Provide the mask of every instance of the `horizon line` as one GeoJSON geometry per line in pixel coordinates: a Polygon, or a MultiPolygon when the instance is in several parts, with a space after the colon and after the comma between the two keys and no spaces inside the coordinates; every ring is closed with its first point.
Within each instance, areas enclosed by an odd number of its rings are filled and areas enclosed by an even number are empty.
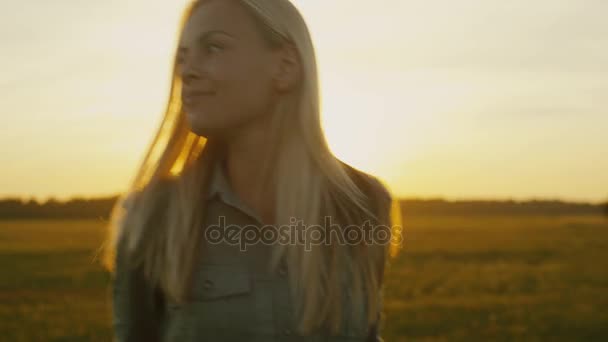
{"type": "MultiPolygon", "coordinates": [[[[523,197],[511,196],[507,197],[501,196],[492,197],[482,196],[453,196],[431,195],[427,196],[417,195],[409,195],[405,196],[394,196],[394,199],[401,201],[407,200],[430,201],[438,200],[448,202],[532,202],[536,201],[543,202],[561,202],[575,204],[605,205],[608,201],[608,195],[603,200],[589,200],[577,198],[567,198],[555,196],[521,196],[523,197]]],[[[111,194],[74,194],[66,196],[59,196],[51,195],[47,196],[21,195],[8,194],[0,195],[0,201],[7,200],[19,200],[25,203],[32,200],[38,203],[45,203],[49,201],[64,202],[68,202],[74,200],[94,200],[120,196],[121,192],[116,192],[111,194]]]]}

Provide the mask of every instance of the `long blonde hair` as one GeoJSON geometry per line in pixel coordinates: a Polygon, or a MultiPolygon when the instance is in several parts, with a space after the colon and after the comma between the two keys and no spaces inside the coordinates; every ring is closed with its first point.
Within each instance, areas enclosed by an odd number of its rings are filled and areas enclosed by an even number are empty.
{"type": "MultiPolygon", "coordinates": [[[[122,243],[132,265],[142,265],[147,280],[177,302],[188,300],[189,288],[203,237],[201,227],[205,211],[203,195],[209,179],[211,161],[222,147],[191,132],[187,124],[180,99],[181,81],[174,62],[171,89],[164,119],[128,191],[120,197],[111,212],[107,238],[103,246],[104,265],[112,272],[117,250],[122,243]]],[[[267,40],[274,46],[290,43],[295,45],[301,65],[301,78],[297,89],[279,99],[270,132],[276,147],[272,154],[272,166],[267,175],[276,181],[275,225],[291,225],[294,217],[308,225],[323,225],[323,216],[342,217],[345,223],[358,223],[370,218],[389,227],[400,228],[398,206],[384,186],[372,176],[369,183],[375,198],[370,199],[351,176],[350,169],[332,154],[325,139],[320,118],[318,77],[315,52],[309,31],[298,9],[288,0],[239,0],[253,16],[267,40]]],[[[377,319],[379,290],[388,255],[396,255],[399,245],[315,245],[307,252],[302,244],[288,245],[277,244],[270,265],[273,269],[284,257],[290,270],[290,289],[299,318],[298,331],[306,334],[326,323],[334,332],[339,329],[343,296],[341,275],[349,274],[354,291],[353,302],[355,308],[367,307],[367,321],[371,324],[377,319]]],[[[195,1],[188,6],[181,20],[181,32],[196,7],[202,1],[195,1]]]]}

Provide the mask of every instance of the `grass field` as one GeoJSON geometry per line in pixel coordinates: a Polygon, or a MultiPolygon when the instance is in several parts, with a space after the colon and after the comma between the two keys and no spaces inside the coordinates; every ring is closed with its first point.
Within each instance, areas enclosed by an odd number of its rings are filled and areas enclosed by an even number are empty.
{"type": "MultiPolygon", "coordinates": [[[[401,255],[393,260],[387,275],[384,335],[386,341],[519,340],[608,340],[608,218],[587,216],[552,218],[546,217],[408,217],[405,223],[405,247],[401,255]]],[[[102,221],[0,221],[0,339],[8,341],[107,341],[111,339],[109,294],[109,276],[92,259],[102,236],[102,221]]]]}

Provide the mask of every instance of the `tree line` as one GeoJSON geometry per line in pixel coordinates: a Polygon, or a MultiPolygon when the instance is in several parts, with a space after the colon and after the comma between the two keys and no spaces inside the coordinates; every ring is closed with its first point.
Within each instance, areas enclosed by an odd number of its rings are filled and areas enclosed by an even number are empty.
{"type": "Polygon", "coordinates": [[[558,200],[535,200],[519,201],[509,200],[501,201],[479,200],[471,200],[449,201],[441,199],[420,200],[418,199],[406,199],[401,201],[401,209],[404,214],[414,215],[556,215],[606,215],[608,218],[608,202],[596,204],[581,202],[569,202],[558,200]]]}
{"type": "MultiPolygon", "coordinates": [[[[449,215],[600,215],[605,214],[608,218],[608,202],[601,204],[567,202],[558,200],[500,201],[474,200],[449,201],[442,199],[400,199],[400,205],[403,216],[434,215],[442,216],[449,215]]],[[[113,206],[116,202],[117,196],[90,199],[76,198],[65,201],[50,199],[42,203],[32,200],[24,200],[16,198],[10,198],[0,199],[0,219],[85,219],[90,218],[107,219],[113,206]]]]}

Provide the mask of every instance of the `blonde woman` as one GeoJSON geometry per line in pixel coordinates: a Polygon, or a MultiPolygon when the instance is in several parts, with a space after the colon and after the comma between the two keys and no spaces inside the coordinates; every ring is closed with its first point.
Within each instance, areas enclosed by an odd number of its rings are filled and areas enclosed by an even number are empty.
{"type": "Polygon", "coordinates": [[[389,191],[377,178],[342,163],[330,152],[321,127],[315,54],[308,29],[299,11],[287,0],[200,0],[189,5],[183,18],[174,68],[170,99],[164,119],[131,188],[113,208],[105,250],[106,265],[112,272],[113,328],[117,341],[380,341],[379,326],[382,315],[382,290],[385,266],[391,249],[399,243],[393,225],[397,217],[389,191]],[[371,231],[374,240],[360,238],[371,231]]]}

